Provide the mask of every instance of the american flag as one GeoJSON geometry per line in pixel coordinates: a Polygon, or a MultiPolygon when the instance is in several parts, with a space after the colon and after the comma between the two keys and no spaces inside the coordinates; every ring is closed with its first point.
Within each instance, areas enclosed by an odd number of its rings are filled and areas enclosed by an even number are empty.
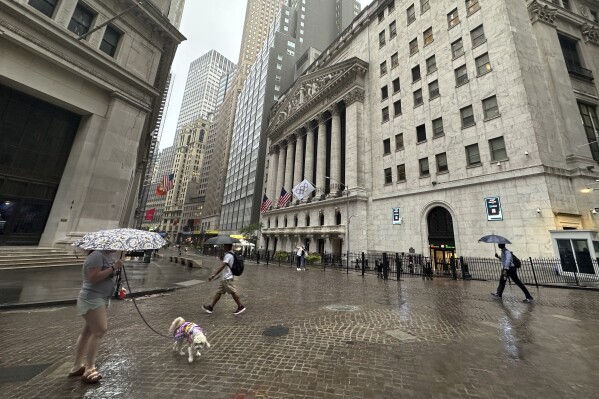
{"type": "Polygon", "coordinates": [[[260,209],[260,213],[264,213],[267,212],[272,204],[272,201],[264,194],[262,203],[260,209]]]}
{"type": "Polygon", "coordinates": [[[162,177],[162,188],[167,191],[168,191],[174,188],[174,174],[167,174],[162,177]]]}
{"type": "Polygon", "coordinates": [[[291,199],[291,194],[289,193],[282,187],[282,188],[278,202],[278,206],[280,207],[284,207],[291,199]]]}

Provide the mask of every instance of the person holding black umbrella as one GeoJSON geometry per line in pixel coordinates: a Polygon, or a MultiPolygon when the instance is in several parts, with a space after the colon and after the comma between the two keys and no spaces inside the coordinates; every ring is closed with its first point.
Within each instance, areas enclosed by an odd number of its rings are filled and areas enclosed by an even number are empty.
{"type": "Polygon", "coordinates": [[[494,293],[490,294],[496,298],[501,298],[504,290],[507,278],[509,278],[522,290],[525,295],[525,298],[523,302],[528,303],[532,302],[533,298],[525,286],[520,280],[517,274],[517,269],[514,264],[512,253],[506,248],[506,244],[499,242],[498,246],[501,250],[501,256],[495,253],[495,257],[501,260],[502,268],[502,272],[496,294],[494,293]]]}

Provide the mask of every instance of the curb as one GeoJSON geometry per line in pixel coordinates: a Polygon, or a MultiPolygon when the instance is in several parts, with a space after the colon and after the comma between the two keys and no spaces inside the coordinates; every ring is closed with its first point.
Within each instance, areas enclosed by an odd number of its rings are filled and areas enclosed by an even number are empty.
{"type": "MultiPolygon", "coordinates": [[[[76,304],[77,299],[65,299],[63,300],[58,300],[37,302],[17,303],[4,304],[0,304],[0,311],[8,310],[21,309],[35,308],[46,307],[51,307],[55,306],[76,304]]],[[[161,288],[149,290],[135,292],[131,294],[126,295],[125,299],[133,298],[161,293],[172,292],[186,287],[170,287],[168,288],[161,288]]]]}

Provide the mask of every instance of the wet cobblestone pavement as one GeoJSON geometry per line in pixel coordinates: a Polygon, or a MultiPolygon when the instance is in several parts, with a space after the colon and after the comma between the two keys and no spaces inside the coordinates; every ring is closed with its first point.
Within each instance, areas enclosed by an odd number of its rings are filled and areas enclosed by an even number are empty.
{"type": "Polygon", "coordinates": [[[130,301],[114,303],[109,312],[109,331],[102,344],[97,364],[105,379],[95,386],[84,385],[79,379],[66,377],[73,354],[73,345],[83,322],[72,306],[0,312],[0,374],[15,366],[51,365],[29,380],[0,383],[0,397],[5,398],[342,398],[598,398],[599,386],[599,293],[547,288],[532,291],[536,303],[521,304],[522,294],[517,287],[507,287],[503,301],[492,300],[489,293],[495,290],[495,283],[461,281],[408,279],[400,282],[334,271],[310,270],[298,273],[294,268],[248,264],[237,285],[248,311],[237,317],[232,314],[236,306],[229,296],[222,299],[211,316],[201,311],[201,304],[209,302],[217,287],[217,282],[203,283],[168,294],[138,300],[139,307],[152,327],[165,332],[176,315],[202,325],[212,346],[190,365],[184,357],[171,353],[172,341],[155,335],[143,323],[130,301]]]}

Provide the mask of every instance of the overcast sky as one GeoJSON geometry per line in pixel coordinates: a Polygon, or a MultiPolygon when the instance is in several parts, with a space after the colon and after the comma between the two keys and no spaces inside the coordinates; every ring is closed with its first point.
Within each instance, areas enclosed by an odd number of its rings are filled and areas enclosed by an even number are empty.
{"type": "MultiPolygon", "coordinates": [[[[187,0],[185,6],[180,29],[187,39],[178,48],[171,70],[175,76],[173,88],[166,116],[166,122],[160,143],[160,149],[171,146],[174,138],[180,107],[182,101],[189,65],[193,61],[213,48],[235,63],[237,63],[238,59],[247,0],[228,0],[224,1],[204,0],[187,0]]],[[[373,0],[358,0],[362,5],[362,9],[373,0]]]]}

